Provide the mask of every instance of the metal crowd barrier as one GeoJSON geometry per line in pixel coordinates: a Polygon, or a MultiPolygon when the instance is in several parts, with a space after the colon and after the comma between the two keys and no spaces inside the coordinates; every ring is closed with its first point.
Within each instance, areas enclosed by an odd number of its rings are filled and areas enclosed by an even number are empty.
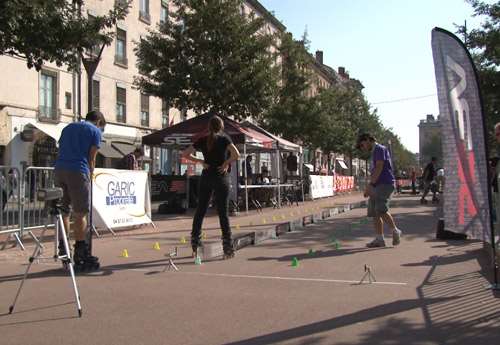
{"type": "Polygon", "coordinates": [[[23,248],[20,237],[21,227],[21,213],[20,176],[19,170],[15,167],[9,166],[0,166],[0,208],[1,212],[0,215],[0,236],[9,236],[6,238],[10,238],[13,236],[18,244],[23,248]]]}
{"type": "Polygon", "coordinates": [[[0,235],[4,234],[8,234],[1,248],[4,249],[6,245],[13,237],[18,245],[24,250],[22,240],[25,231],[31,232],[33,230],[54,226],[54,224],[47,224],[47,215],[44,202],[40,202],[35,199],[38,189],[54,187],[54,168],[50,167],[31,167],[23,166],[21,174],[17,168],[9,166],[0,166],[0,184],[2,191],[2,198],[0,205],[2,208],[2,212],[0,216],[0,235]]]}

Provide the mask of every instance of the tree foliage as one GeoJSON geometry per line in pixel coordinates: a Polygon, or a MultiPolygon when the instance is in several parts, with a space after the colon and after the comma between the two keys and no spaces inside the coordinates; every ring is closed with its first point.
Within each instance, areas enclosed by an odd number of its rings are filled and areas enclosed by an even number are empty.
{"type": "Polygon", "coordinates": [[[436,157],[439,162],[443,162],[443,158],[442,143],[441,136],[436,134],[432,136],[428,142],[422,147],[422,151],[421,154],[424,162],[430,161],[431,157],[436,157]]]}
{"type": "MultiPolygon", "coordinates": [[[[473,0],[466,1],[472,5],[474,12],[474,16],[484,17],[484,21],[481,27],[467,32],[465,26],[458,26],[458,33],[465,37],[465,42],[468,48],[472,50],[472,54],[478,71],[480,87],[483,99],[484,113],[486,120],[488,135],[490,144],[495,142],[493,127],[496,123],[500,122],[500,24],[500,0],[492,4],[487,4],[482,1],[473,0]]],[[[492,145],[489,147],[496,147],[492,145]]]]}
{"type": "Polygon", "coordinates": [[[399,175],[399,172],[403,171],[409,173],[412,167],[417,167],[418,163],[415,154],[406,149],[402,143],[398,135],[395,134],[392,129],[384,129],[380,142],[390,148],[391,152],[394,171],[399,175]]]}
{"type": "Polygon", "coordinates": [[[349,86],[334,86],[334,87],[324,90],[317,96],[317,101],[320,108],[321,116],[325,118],[324,123],[326,124],[322,129],[324,135],[318,138],[321,142],[321,146],[324,150],[352,155],[355,151],[355,147],[357,138],[360,133],[367,132],[373,133],[381,125],[375,112],[371,113],[367,102],[360,90],[349,86]]]}
{"type": "Polygon", "coordinates": [[[265,116],[262,124],[269,130],[293,141],[300,141],[306,145],[314,145],[314,140],[317,135],[317,131],[321,126],[322,121],[318,116],[318,108],[316,107],[315,100],[306,96],[306,92],[310,87],[310,76],[309,67],[312,59],[307,51],[307,36],[305,33],[301,41],[294,40],[291,34],[285,32],[280,39],[281,43],[279,49],[279,53],[282,59],[281,68],[281,83],[276,100],[273,106],[265,116]]]}
{"type": "Polygon", "coordinates": [[[178,9],[173,13],[169,13],[168,19],[141,39],[135,50],[137,55],[140,75],[136,77],[135,84],[144,92],[167,100],[169,104],[179,109],[192,109],[199,113],[208,111],[243,119],[247,117],[258,118],[271,104],[274,98],[277,82],[277,69],[275,65],[275,57],[270,50],[275,38],[264,30],[264,19],[240,14],[241,0],[171,0],[171,4],[178,9]]]}
{"type": "Polygon", "coordinates": [[[118,20],[122,19],[127,15],[129,2],[125,1],[118,2],[105,16],[98,16],[89,18],[80,16],[78,9],[85,4],[83,0],[9,0],[0,2],[0,55],[11,55],[26,58],[28,68],[40,69],[44,62],[54,62],[59,66],[65,64],[72,70],[79,69],[79,58],[80,52],[91,49],[97,44],[111,44],[114,34],[114,26],[118,20]]]}

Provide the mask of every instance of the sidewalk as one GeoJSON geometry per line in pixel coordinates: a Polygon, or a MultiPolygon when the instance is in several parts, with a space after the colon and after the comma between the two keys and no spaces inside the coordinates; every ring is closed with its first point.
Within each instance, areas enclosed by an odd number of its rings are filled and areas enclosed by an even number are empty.
{"type": "MultiPolygon", "coordinates": [[[[261,212],[254,210],[250,210],[248,214],[244,211],[234,216],[230,216],[230,222],[233,234],[258,228],[269,228],[278,224],[296,219],[302,216],[320,212],[320,210],[332,207],[358,203],[365,199],[360,192],[354,192],[346,194],[304,202],[300,202],[299,205],[285,206],[281,208],[277,209],[271,207],[263,208],[261,212]]],[[[165,215],[153,213],[152,217],[157,229],[157,231],[150,226],[145,226],[130,230],[122,230],[117,232],[117,237],[144,234],[149,234],[157,232],[167,232],[179,238],[190,236],[193,217],[195,210],[190,208],[185,214],[179,215],[165,215]]],[[[219,239],[221,234],[218,216],[214,207],[207,212],[204,220],[202,228],[205,232],[208,239],[219,239]]],[[[107,237],[112,236],[109,232],[101,229],[102,237],[107,237]]]]}
{"type": "MultiPolygon", "coordinates": [[[[95,249],[103,264],[101,272],[77,276],[84,316],[77,317],[70,280],[57,263],[46,261],[33,266],[31,279],[27,280],[13,314],[6,314],[20,282],[26,261],[0,258],[0,328],[2,345],[34,343],[42,345],[63,341],[67,344],[158,344],[213,345],[312,344],[316,345],[429,344],[497,344],[500,324],[500,297],[485,289],[491,272],[480,242],[447,242],[435,240],[435,208],[431,205],[419,205],[417,198],[405,195],[394,197],[392,212],[398,224],[404,231],[401,245],[393,248],[388,237],[388,248],[370,249],[364,246],[373,236],[371,225],[365,221],[366,208],[354,209],[258,244],[242,248],[232,260],[209,259],[196,266],[190,256],[189,244],[179,245],[179,237],[189,233],[191,218],[158,221],[159,229],[148,234],[130,233],[115,237],[107,236],[95,242],[95,249]],[[180,255],[174,259],[180,271],[168,271],[168,254],[177,245],[180,255]],[[364,265],[371,266],[377,282],[358,284],[364,273],[364,265]],[[119,257],[124,248],[128,248],[129,258],[119,257]],[[161,245],[161,251],[152,249],[155,241],[161,245]],[[291,264],[294,258],[298,260],[297,268],[291,264]]],[[[231,218],[234,225],[238,221],[249,231],[264,227],[270,224],[248,225],[263,219],[255,214],[231,218]]],[[[212,224],[207,232],[219,242],[218,225],[212,224]]],[[[323,207],[331,207],[339,200],[323,200],[323,207]]],[[[306,203],[305,209],[312,207],[312,203],[306,203]]],[[[271,221],[273,214],[265,213],[271,221]]],[[[281,217],[279,209],[274,216],[281,217]]],[[[9,249],[9,253],[21,252],[9,249]]]]}

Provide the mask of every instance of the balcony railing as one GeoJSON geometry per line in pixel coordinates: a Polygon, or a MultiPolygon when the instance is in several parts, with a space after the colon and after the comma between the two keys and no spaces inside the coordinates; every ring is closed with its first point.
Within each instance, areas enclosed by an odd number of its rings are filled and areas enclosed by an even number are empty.
{"type": "Polygon", "coordinates": [[[149,12],[139,11],[139,19],[144,22],[148,24],[151,24],[151,18],[149,12]]]}
{"type": "Polygon", "coordinates": [[[128,59],[124,56],[119,55],[115,55],[115,63],[119,65],[127,67],[128,63],[128,59]]]}
{"type": "Polygon", "coordinates": [[[41,122],[58,123],[60,122],[61,114],[61,110],[57,108],[50,106],[40,106],[38,107],[37,116],[37,120],[41,122]]]}

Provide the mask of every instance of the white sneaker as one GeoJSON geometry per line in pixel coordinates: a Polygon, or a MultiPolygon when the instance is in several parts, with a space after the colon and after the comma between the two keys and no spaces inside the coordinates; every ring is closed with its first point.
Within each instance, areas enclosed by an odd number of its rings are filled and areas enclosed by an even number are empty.
{"type": "Polygon", "coordinates": [[[392,242],[393,246],[396,246],[400,244],[400,240],[402,235],[402,231],[401,230],[396,228],[395,230],[394,228],[392,242]]]}
{"type": "Polygon", "coordinates": [[[370,248],[385,247],[386,245],[384,240],[383,239],[375,238],[374,240],[366,244],[366,247],[370,248]]]}

